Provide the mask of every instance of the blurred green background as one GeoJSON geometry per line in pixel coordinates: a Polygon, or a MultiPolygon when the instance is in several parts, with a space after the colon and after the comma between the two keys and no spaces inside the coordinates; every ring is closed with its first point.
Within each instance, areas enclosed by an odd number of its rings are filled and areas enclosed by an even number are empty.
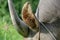
{"type": "MultiPolygon", "coordinates": [[[[16,30],[16,28],[15,30],[12,24],[9,12],[7,0],[0,0],[0,40],[23,40],[23,36],[20,35],[16,30]]],[[[18,0],[13,0],[14,4],[15,7],[19,17],[21,18],[21,14],[20,16],[21,12],[21,11],[23,4],[27,1],[29,0],[18,0]]],[[[30,0],[29,1],[31,4],[33,12],[34,12],[35,14],[36,10],[38,3],[39,0],[30,0]]]]}

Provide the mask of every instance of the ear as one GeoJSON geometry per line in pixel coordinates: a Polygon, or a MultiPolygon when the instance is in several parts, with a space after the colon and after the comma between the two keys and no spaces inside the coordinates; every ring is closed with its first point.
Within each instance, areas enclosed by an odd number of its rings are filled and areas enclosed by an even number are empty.
{"type": "Polygon", "coordinates": [[[30,6],[29,2],[26,2],[23,7],[22,10],[22,18],[24,22],[28,25],[30,29],[34,31],[38,31],[38,29],[39,23],[37,19],[33,13],[31,8],[31,4],[30,6]]]}

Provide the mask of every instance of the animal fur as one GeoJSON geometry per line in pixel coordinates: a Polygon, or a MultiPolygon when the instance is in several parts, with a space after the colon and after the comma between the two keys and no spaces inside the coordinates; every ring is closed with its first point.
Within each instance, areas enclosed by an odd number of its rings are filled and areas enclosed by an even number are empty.
{"type": "Polygon", "coordinates": [[[22,10],[22,18],[25,23],[29,26],[29,28],[35,31],[38,30],[38,22],[35,16],[32,11],[30,4],[27,2],[26,2],[23,7],[22,10]]]}

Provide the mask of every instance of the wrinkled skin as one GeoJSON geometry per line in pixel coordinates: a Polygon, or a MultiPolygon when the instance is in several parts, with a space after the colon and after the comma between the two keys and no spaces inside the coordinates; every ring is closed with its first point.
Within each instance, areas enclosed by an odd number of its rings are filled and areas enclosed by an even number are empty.
{"type": "MultiPolygon", "coordinates": [[[[46,0],[44,1],[44,0],[42,0],[39,2],[38,7],[35,15],[38,21],[40,22],[45,22],[46,27],[52,32],[52,34],[54,34],[55,38],[53,36],[51,36],[51,34],[39,23],[40,26],[39,27],[40,27],[40,35],[39,35],[39,31],[38,32],[35,32],[33,31],[29,28],[30,26],[27,26],[27,24],[24,22],[18,16],[15,9],[13,6],[12,0],[8,0],[8,6],[9,6],[10,16],[11,16],[12,22],[17,31],[23,36],[24,36],[24,40],[39,40],[39,36],[40,36],[40,40],[60,40],[60,0],[46,0]],[[39,14],[38,11],[39,11],[39,14]],[[38,9],[39,8],[39,10],[38,9]],[[55,39],[56,38],[56,39],[55,39]]],[[[32,29],[34,29],[32,28],[32,29]]]]}

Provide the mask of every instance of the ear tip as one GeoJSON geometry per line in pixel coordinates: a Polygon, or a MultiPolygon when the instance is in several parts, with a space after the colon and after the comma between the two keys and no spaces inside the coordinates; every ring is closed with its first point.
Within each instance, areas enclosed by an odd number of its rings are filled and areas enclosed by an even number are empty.
{"type": "Polygon", "coordinates": [[[29,1],[25,2],[29,4],[29,1]]]}
{"type": "Polygon", "coordinates": [[[23,5],[29,5],[31,3],[27,2],[23,5]]]}

